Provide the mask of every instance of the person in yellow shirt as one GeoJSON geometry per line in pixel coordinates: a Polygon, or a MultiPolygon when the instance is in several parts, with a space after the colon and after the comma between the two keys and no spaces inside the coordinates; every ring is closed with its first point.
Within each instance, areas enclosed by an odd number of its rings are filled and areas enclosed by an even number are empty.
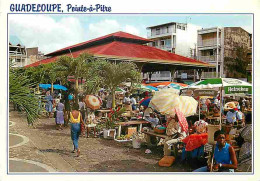
{"type": "Polygon", "coordinates": [[[80,150],[78,144],[79,137],[81,130],[81,124],[85,125],[83,121],[82,116],[79,110],[79,105],[77,104],[73,104],[72,111],[70,113],[71,132],[71,137],[74,147],[73,153],[77,152],[77,158],[80,154],[80,150]]]}

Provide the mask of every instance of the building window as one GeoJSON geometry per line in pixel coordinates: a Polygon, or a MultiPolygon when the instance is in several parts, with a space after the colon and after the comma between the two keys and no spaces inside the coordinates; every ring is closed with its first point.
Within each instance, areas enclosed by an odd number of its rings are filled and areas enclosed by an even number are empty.
{"type": "Polygon", "coordinates": [[[181,29],[181,26],[179,25],[177,25],[177,29],[181,29]]]}
{"type": "Polygon", "coordinates": [[[183,25],[182,30],[185,30],[185,27],[183,25]]]}
{"type": "Polygon", "coordinates": [[[166,47],[171,47],[171,39],[166,39],[165,42],[166,47]]]}
{"type": "Polygon", "coordinates": [[[169,27],[167,25],[166,29],[166,33],[169,33],[169,27]]]}
{"type": "Polygon", "coordinates": [[[161,45],[164,46],[165,45],[165,41],[163,40],[161,40],[161,45]]]}
{"type": "Polygon", "coordinates": [[[210,50],[209,52],[211,57],[212,56],[214,55],[213,50],[210,50]]]}
{"type": "Polygon", "coordinates": [[[156,28],[156,35],[159,35],[160,33],[160,28],[156,28]]]}

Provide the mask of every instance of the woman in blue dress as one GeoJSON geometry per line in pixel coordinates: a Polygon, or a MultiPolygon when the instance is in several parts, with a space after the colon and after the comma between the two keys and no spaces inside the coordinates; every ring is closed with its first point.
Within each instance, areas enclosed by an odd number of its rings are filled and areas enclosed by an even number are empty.
{"type": "Polygon", "coordinates": [[[53,109],[53,105],[52,100],[53,102],[53,97],[51,96],[50,91],[47,91],[46,93],[46,97],[45,98],[46,102],[45,109],[46,109],[48,118],[52,117],[51,116],[52,111],[53,109]]]}
{"type": "Polygon", "coordinates": [[[58,104],[56,108],[56,119],[55,117],[56,121],[57,127],[56,129],[58,130],[62,130],[62,126],[64,123],[64,103],[63,105],[64,100],[61,100],[58,104]]]}

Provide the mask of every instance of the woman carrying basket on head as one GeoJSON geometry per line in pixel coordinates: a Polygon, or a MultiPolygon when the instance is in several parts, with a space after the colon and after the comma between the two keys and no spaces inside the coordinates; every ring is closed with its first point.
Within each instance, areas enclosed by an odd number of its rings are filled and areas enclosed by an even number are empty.
{"type": "Polygon", "coordinates": [[[71,138],[73,142],[74,148],[72,152],[75,153],[73,152],[77,151],[77,158],[80,154],[80,150],[78,144],[79,136],[81,132],[81,124],[83,124],[85,128],[85,125],[83,121],[82,116],[79,110],[79,105],[77,104],[73,104],[72,111],[70,113],[71,132],[71,138]]]}

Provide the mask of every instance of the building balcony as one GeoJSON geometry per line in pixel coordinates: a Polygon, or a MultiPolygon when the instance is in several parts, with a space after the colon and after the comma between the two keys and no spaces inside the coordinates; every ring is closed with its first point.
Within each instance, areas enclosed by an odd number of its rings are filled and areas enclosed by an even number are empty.
{"type": "Polygon", "coordinates": [[[174,32],[170,32],[166,33],[167,32],[154,33],[148,32],[147,35],[148,40],[149,39],[153,39],[163,37],[171,36],[172,34],[176,34],[174,32]]]}
{"type": "Polygon", "coordinates": [[[168,50],[172,50],[172,47],[169,45],[159,45],[161,46],[156,46],[156,48],[168,51],[168,50]]]}
{"type": "Polygon", "coordinates": [[[198,47],[212,47],[217,46],[217,43],[220,45],[221,40],[219,37],[218,42],[217,42],[217,38],[212,38],[214,39],[210,39],[199,41],[198,42],[198,47]]]}
{"type": "MultiPolygon", "coordinates": [[[[204,62],[211,63],[215,63],[217,60],[217,55],[212,55],[214,56],[199,56],[198,59],[204,62]]],[[[218,57],[219,62],[220,62],[220,58],[221,58],[219,54],[218,57]]]]}

